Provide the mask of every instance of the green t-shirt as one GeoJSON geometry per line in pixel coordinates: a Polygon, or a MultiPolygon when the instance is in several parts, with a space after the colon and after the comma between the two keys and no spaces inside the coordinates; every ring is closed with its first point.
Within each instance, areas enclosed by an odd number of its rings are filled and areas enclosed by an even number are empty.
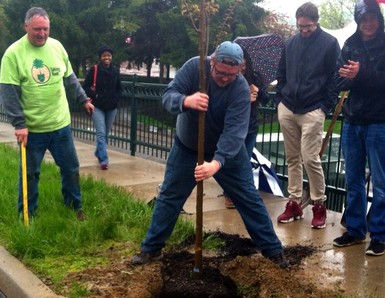
{"type": "Polygon", "coordinates": [[[9,47],[3,56],[0,75],[0,83],[16,85],[21,87],[21,103],[27,127],[32,132],[44,132],[53,131],[64,127],[70,124],[70,115],[68,103],[63,82],[63,79],[71,75],[73,71],[67,53],[61,43],[55,39],[49,38],[44,46],[38,47],[31,45],[26,35],[9,47]]]}

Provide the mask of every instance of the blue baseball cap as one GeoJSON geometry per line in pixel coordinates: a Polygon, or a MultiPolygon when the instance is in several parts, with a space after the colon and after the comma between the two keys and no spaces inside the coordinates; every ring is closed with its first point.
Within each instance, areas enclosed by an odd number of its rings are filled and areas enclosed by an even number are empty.
{"type": "Polygon", "coordinates": [[[225,41],[220,44],[216,49],[214,53],[214,57],[218,62],[226,64],[233,66],[237,65],[241,65],[243,61],[243,51],[240,46],[236,43],[229,41],[225,41]]]}

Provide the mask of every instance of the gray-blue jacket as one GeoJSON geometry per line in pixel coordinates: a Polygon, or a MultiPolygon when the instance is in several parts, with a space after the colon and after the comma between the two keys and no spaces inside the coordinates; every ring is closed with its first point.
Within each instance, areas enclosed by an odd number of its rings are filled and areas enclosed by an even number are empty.
{"type": "MultiPolygon", "coordinates": [[[[240,150],[244,143],[245,138],[247,134],[250,115],[250,92],[246,79],[240,74],[235,80],[225,87],[219,87],[211,77],[209,58],[206,59],[206,69],[209,100],[209,105],[205,120],[205,131],[204,150],[205,154],[210,156],[224,165],[226,160],[234,157],[240,150]]],[[[194,57],[187,61],[178,71],[173,81],[170,82],[163,95],[162,102],[166,110],[173,114],[178,114],[176,129],[176,135],[183,145],[193,151],[197,151],[198,137],[198,125],[199,111],[183,108],[183,104],[185,97],[199,91],[199,57],[194,57]]]]}

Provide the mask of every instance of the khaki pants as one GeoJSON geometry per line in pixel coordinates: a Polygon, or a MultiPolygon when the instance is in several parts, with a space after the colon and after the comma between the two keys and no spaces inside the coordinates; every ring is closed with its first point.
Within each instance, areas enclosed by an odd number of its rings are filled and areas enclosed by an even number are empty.
{"type": "Polygon", "coordinates": [[[278,118],[284,138],[284,145],[288,168],[288,192],[291,197],[301,198],[303,185],[303,167],[304,165],[310,184],[310,196],[313,201],[327,199],[324,195],[325,191],[325,186],[324,175],[319,154],[322,144],[322,139],[325,116],[324,112],[320,109],[315,110],[304,114],[294,114],[283,104],[279,102],[278,109],[278,118]]]}

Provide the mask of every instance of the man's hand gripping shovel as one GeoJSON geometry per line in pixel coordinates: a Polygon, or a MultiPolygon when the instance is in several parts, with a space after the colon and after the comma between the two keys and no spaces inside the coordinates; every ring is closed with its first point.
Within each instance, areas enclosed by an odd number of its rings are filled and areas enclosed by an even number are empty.
{"type": "MultiPolygon", "coordinates": [[[[333,130],[336,121],[338,117],[342,110],[343,105],[348,93],[348,91],[343,91],[339,101],[336,107],[330,124],[325,137],[323,140],[319,155],[322,159],[322,156],[325,150],[333,130]]],[[[309,184],[308,182],[307,187],[304,188],[302,193],[301,208],[303,209],[308,206],[311,202],[310,193],[310,182],[309,184]]]]}

